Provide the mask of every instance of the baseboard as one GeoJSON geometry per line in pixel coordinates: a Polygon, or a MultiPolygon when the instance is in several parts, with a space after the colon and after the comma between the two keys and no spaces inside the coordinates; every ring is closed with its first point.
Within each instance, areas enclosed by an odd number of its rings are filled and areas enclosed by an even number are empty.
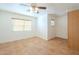
{"type": "MultiPolygon", "coordinates": [[[[2,42],[0,42],[0,44],[11,42],[12,42],[25,39],[37,38],[44,39],[42,40],[48,40],[41,37],[37,36],[32,36],[34,37],[30,37],[21,39],[10,40],[2,42]]],[[[66,38],[57,37],[53,37],[55,38],[47,39],[49,40],[47,41],[54,39],[64,39],[66,38]]]]}
{"type": "Polygon", "coordinates": [[[59,39],[63,39],[67,40],[67,39],[59,37],[55,37],[48,40],[59,39]]]}
{"type": "Polygon", "coordinates": [[[61,39],[65,39],[68,40],[66,38],[58,37],[54,37],[57,38],[61,39]]]}
{"type": "Polygon", "coordinates": [[[37,38],[36,36],[31,36],[31,37],[19,39],[10,40],[1,42],[0,43],[1,44],[12,42],[13,42],[26,39],[37,38]]]}

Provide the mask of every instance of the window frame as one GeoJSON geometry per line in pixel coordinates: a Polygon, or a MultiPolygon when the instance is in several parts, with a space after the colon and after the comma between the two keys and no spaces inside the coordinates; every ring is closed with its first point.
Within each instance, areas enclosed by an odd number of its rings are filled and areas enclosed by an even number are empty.
{"type": "MultiPolygon", "coordinates": [[[[32,20],[21,19],[17,18],[12,18],[12,30],[14,31],[21,31],[19,32],[24,31],[32,31],[32,26],[32,20]],[[16,26],[17,25],[13,23],[15,23],[16,20],[20,20],[24,22],[24,25],[19,25],[18,23],[17,27],[16,26]],[[17,29],[14,29],[14,26],[16,28],[18,27],[19,26],[23,26],[23,28],[21,30],[17,29]],[[30,21],[31,23],[30,22],[31,25],[26,25],[27,20],[28,21],[30,21]],[[31,28],[29,29],[25,29],[28,27],[26,26],[30,26],[31,28]],[[15,20],[15,21],[14,22],[14,20],[15,20]]],[[[16,22],[17,23],[19,22],[16,22]]]]}

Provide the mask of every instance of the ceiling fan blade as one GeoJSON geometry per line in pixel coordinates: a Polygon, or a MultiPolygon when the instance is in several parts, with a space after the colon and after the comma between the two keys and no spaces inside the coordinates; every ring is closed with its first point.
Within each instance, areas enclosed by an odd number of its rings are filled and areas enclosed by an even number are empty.
{"type": "Polygon", "coordinates": [[[46,9],[46,7],[37,7],[40,9],[46,9]]]}
{"type": "Polygon", "coordinates": [[[38,6],[34,3],[30,4],[22,4],[22,3],[19,5],[30,7],[36,8],[36,7],[40,9],[46,9],[46,7],[39,6],[37,7],[38,6]]]}

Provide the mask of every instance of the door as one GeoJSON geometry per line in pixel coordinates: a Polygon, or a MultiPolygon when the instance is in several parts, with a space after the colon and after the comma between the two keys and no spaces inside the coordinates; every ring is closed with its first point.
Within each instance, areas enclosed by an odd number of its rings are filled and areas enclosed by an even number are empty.
{"type": "Polygon", "coordinates": [[[72,11],[68,13],[68,44],[69,48],[76,50],[79,50],[79,10],[74,10],[76,11],[72,11]]]}

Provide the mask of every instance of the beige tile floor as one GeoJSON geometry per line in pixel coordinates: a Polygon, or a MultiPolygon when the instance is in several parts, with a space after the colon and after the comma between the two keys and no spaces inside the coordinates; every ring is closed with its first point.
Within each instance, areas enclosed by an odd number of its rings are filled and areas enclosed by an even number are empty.
{"type": "Polygon", "coordinates": [[[79,54],[79,52],[74,51],[69,49],[67,46],[67,40],[57,38],[47,41],[43,39],[36,37],[27,39],[19,40],[13,42],[3,43],[5,44],[0,44],[0,55],[74,55],[79,54]]]}

